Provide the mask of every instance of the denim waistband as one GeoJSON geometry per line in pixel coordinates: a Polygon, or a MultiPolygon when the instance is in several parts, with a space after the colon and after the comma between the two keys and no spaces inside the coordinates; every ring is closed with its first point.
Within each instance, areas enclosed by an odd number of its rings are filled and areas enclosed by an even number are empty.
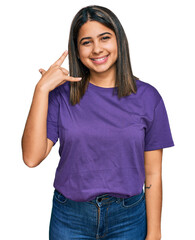
{"type": "Polygon", "coordinates": [[[99,203],[101,202],[103,204],[107,202],[115,202],[113,201],[119,202],[123,200],[124,199],[128,199],[132,198],[133,199],[138,198],[142,195],[144,194],[143,188],[142,191],[140,194],[131,196],[132,197],[126,198],[112,196],[108,194],[105,194],[99,195],[92,200],[91,200],[87,202],[95,203],[99,203]]]}

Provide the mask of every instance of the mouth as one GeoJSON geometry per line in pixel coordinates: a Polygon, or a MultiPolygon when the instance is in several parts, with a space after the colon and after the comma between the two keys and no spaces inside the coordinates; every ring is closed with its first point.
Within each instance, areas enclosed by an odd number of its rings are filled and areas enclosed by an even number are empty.
{"type": "Polygon", "coordinates": [[[96,58],[91,58],[92,62],[99,64],[104,63],[107,61],[109,54],[107,55],[102,57],[96,58]]]}

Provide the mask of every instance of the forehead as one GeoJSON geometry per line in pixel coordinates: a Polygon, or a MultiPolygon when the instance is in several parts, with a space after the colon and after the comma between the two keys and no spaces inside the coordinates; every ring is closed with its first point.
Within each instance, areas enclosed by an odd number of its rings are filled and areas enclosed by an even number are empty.
{"type": "Polygon", "coordinates": [[[83,37],[98,37],[96,36],[102,33],[105,32],[115,33],[112,30],[101,23],[96,21],[89,21],[82,25],[82,26],[79,31],[78,35],[78,39],[82,38],[83,37]]]}

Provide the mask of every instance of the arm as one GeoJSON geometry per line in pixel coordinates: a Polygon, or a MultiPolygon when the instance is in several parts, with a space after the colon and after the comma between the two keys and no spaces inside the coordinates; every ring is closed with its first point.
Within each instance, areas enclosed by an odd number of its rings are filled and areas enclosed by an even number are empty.
{"type": "Polygon", "coordinates": [[[47,140],[47,134],[46,123],[48,107],[48,97],[49,91],[45,91],[38,86],[40,85],[37,85],[35,89],[33,99],[30,110],[27,120],[22,138],[22,143],[23,159],[26,165],[30,167],[34,167],[38,165],[46,156],[49,152],[50,151],[53,144],[51,140],[47,140]]]}
{"type": "Polygon", "coordinates": [[[159,150],[150,151],[146,151],[144,152],[145,162],[145,173],[146,177],[145,186],[146,205],[147,221],[147,236],[146,240],[160,240],[161,238],[161,222],[162,200],[162,157],[163,149],[159,149],[159,150]]]}
{"type": "Polygon", "coordinates": [[[47,71],[41,69],[42,76],[40,80],[37,84],[35,88],[33,99],[30,110],[27,120],[22,138],[22,145],[23,159],[26,165],[30,167],[35,167],[40,164],[42,160],[44,160],[49,153],[53,145],[53,142],[47,138],[47,118],[49,94],[50,91],[63,84],[67,81],[79,81],[82,79],[69,76],[68,75],[69,72],[64,68],[61,67],[62,64],[68,53],[66,50],[59,59],[53,64],[50,67],[47,71]]]}

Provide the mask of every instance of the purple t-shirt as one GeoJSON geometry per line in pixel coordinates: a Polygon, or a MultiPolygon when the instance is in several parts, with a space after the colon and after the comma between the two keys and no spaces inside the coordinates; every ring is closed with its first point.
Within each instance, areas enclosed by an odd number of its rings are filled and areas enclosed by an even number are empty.
{"type": "Polygon", "coordinates": [[[168,118],[165,106],[162,98],[156,88],[149,84],[140,80],[136,80],[137,88],[137,93],[129,96],[123,97],[119,100],[117,94],[113,95],[113,88],[103,88],[90,83],[86,92],[79,104],[72,106],[69,102],[69,98],[70,82],[66,82],[53,90],[49,94],[49,98],[47,122],[47,137],[55,143],[56,143],[59,137],[60,143],[59,151],[60,159],[56,172],[54,183],[54,187],[66,197],[75,201],[89,201],[102,194],[108,194],[112,196],[126,198],[141,193],[145,179],[144,156],[144,151],[149,151],[174,146],[168,118]]]}

